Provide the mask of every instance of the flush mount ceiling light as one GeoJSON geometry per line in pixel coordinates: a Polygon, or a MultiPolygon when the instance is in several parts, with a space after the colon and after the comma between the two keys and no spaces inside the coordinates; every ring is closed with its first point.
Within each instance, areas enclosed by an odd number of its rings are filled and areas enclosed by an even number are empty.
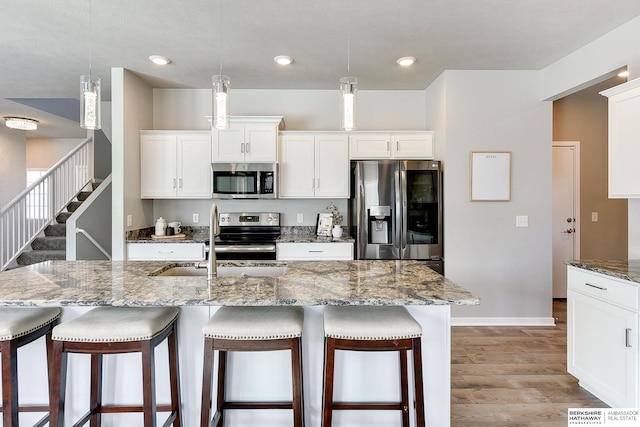
{"type": "Polygon", "coordinates": [[[396,62],[400,65],[404,67],[412,65],[416,62],[416,58],[414,57],[409,56],[407,57],[398,58],[396,62]]]}
{"type": "Polygon", "coordinates": [[[294,62],[293,58],[289,56],[284,55],[280,55],[275,57],[274,56],[274,61],[280,65],[289,65],[294,62]]]}
{"type": "Polygon", "coordinates": [[[152,55],[148,57],[150,61],[157,65],[166,65],[172,62],[169,58],[159,55],[152,55]]]}
{"type": "Polygon", "coordinates": [[[19,117],[8,117],[4,116],[5,123],[8,128],[22,130],[36,130],[38,121],[34,119],[19,117]]]}

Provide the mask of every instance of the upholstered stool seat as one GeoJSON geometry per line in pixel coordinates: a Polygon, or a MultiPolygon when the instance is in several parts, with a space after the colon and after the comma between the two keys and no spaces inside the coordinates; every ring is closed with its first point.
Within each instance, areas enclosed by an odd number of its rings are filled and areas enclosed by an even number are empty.
{"type": "Polygon", "coordinates": [[[203,333],[205,338],[202,407],[201,412],[201,426],[223,426],[224,411],[231,409],[293,409],[294,426],[299,427],[304,426],[303,405],[303,384],[301,342],[304,314],[303,307],[221,307],[203,327],[203,333]],[[292,402],[255,402],[227,401],[225,396],[227,351],[266,351],[291,350],[292,388],[292,402]],[[211,420],[213,359],[215,350],[219,352],[217,395],[216,401],[217,409],[211,420]]]}
{"type": "Polygon", "coordinates": [[[68,353],[91,354],[91,376],[90,409],[75,425],[80,426],[91,420],[99,425],[102,413],[143,412],[144,427],[156,426],[156,412],[170,412],[165,425],[181,426],[181,420],[178,360],[177,345],[177,321],[179,314],[179,309],[175,307],[98,307],[74,319],[59,325],[53,329],[54,367],[53,372],[54,390],[51,394],[51,426],[63,426],[65,401],[66,373],[67,357],[68,353]],[[102,356],[107,354],[130,353],[140,351],[142,359],[143,406],[131,406],[102,405],[102,356]],[[170,405],[156,405],[155,396],[155,377],[154,350],[166,338],[168,343],[171,401],[170,405]]]}
{"type": "Polygon", "coordinates": [[[52,351],[51,331],[58,322],[60,317],[60,308],[2,307],[0,311],[0,349],[2,364],[2,393],[3,405],[1,409],[3,413],[3,427],[10,427],[18,425],[19,412],[46,412],[47,414],[34,425],[39,426],[46,425],[49,419],[49,404],[42,405],[18,406],[18,363],[17,352],[18,348],[30,343],[44,336],[46,341],[48,373],[50,372],[52,351]]]}
{"type": "Polygon", "coordinates": [[[408,366],[407,351],[411,350],[413,355],[414,391],[416,414],[416,424],[421,427],[425,426],[422,369],[421,343],[422,327],[411,315],[406,308],[397,306],[327,306],[324,311],[325,357],[322,426],[331,427],[333,410],[402,410],[402,427],[409,427],[409,390],[407,376],[408,366]],[[401,402],[333,402],[335,350],[370,351],[398,351],[400,360],[401,402]]]}

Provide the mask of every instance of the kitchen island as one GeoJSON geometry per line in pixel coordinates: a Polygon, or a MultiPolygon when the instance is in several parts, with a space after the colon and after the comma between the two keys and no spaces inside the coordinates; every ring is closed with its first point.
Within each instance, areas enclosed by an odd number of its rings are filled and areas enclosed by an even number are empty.
{"type": "MultiPolygon", "coordinates": [[[[182,307],[179,323],[179,345],[184,425],[197,425],[201,385],[202,359],[202,326],[220,305],[305,305],[305,322],[303,336],[305,415],[307,426],[320,426],[323,348],[322,305],[405,305],[423,327],[423,365],[427,425],[449,426],[450,388],[450,305],[479,305],[479,300],[469,292],[416,261],[382,261],[268,262],[267,267],[285,268],[284,275],[267,277],[236,276],[208,279],[204,276],[163,276],[184,264],[172,262],[50,261],[0,273],[0,306],[63,306],[63,323],[97,305],[128,306],[146,306],[169,305],[182,307]]],[[[397,354],[339,354],[336,388],[336,399],[358,398],[384,400],[399,396],[397,354]]],[[[233,398],[255,398],[269,396],[276,400],[290,397],[288,354],[281,351],[257,355],[233,354],[230,368],[233,380],[228,394],[233,398]]],[[[119,381],[105,381],[105,402],[134,402],[141,396],[139,361],[135,354],[106,358],[105,365],[106,375],[117,369],[119,381]]],[[[76,416],[83,412],[87,390],[88,361],[79,356],[70,359],[70,402],[75,402],[68,412],[76,416]]],[[[242,411],[229,417],[232,424],[250,426],[280,426],[290,424],[291,411],[242,411]]],[[[339,425],[360,426],[393,425],[400,419],[397,413],[359,412],[346,411],[338,416],[339,425]]],[[[168,378],[162,367],[166,357],[162,350],[158,354],[158,402],[168,401],[168,378]]],[[[137,415],[105,418],[103,425],[136,425],[137,415]]],[[[41,366],[30,370],[20,384],[30,385],[30,375],[43,375],[41,366]]],[[[34,361],[28,365],[44,365],[31,348],[24,357],[34,361]]],[[[219,267],[243,267],[246,263],[224,262],[219,267]]],[[[35,393],[27,398],[42,401],[42,396],[35,393]]]]}

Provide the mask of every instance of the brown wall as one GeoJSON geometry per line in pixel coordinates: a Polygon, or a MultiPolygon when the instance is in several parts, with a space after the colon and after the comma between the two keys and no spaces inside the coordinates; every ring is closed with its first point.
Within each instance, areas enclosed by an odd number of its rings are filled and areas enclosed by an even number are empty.
{"type": "MultiPolygon", "coordinates": [[[[598,86],[597,90],[586,90],[573,94],[554,102],[553,115],[553,141],[580,141],[580,222],[581,226],[580,247],[580,259],[627,259],[627,199],[609,199],[607,192],[607,125],[608,115],[607,99],[596,91],[605,89],[598,86]],[[598,222],[591,222],[591,212],[598,212],[598,222]]],[[[622,83],[619,79],[610,81],[609,87],[622,83]]]]}

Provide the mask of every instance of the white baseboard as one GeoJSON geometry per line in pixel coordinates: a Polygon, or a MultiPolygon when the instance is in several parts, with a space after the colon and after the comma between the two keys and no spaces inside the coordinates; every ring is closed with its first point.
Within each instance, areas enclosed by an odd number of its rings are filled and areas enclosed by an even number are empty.
{"type": "Polygon", "coordinates": [[[511,318],[507,317],[492,318],[478,317],[451,317],[451,326],[555,326],[555,321],[553,317],[543,317],[539,318],[533,317],[532,318],[526,317],[515,317],[511,318]]]}

